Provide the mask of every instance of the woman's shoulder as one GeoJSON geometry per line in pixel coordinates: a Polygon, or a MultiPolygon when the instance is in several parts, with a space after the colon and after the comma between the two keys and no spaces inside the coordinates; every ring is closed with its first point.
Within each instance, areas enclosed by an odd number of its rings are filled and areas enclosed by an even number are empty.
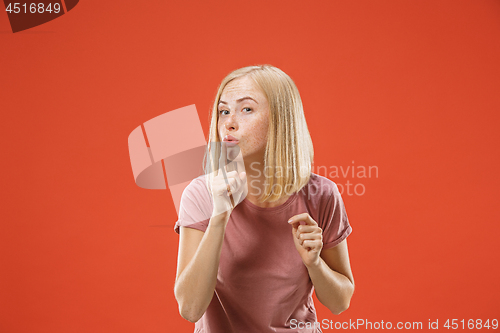
{"type": "Polygon", "coordinates": [[[316,197],[329,198],[333,196],[337,196],[340,195],[338,188],[335,182],[323,176],[313,173],[311,173],[309,181],[307,184],[301,191],[309,197],[316,197]]]}
{"type": "Polygon", "coordinates": [[[186,187],[184,191],[200,191],[204,190],[204,189],[208,191],[208,189],[206,187],[206,175],[204,174],[201,175],[191,180],[189,184],[186,187]]]}
{"type": "Polygon", "coordinates": [[[192,179],[184,189],[181,198],[178,215],[179,217],[173,229],[179,234],[179,227],[182,226],[186,227],[187,226],[204,231],[205,230],[213,210],[211,199],[211,197],[205,184],[205,177],[203,175],[196,178],[192,179]]]}
{"type": "Polygon", "coordinates": [[[181,201],[186,201],[197,202],[198,204],[211,205],[211,196],[208,189],[206,185],[206,175],[203,174],[191,180],[188,185],[184,189],[182,195],[181,201]]]}

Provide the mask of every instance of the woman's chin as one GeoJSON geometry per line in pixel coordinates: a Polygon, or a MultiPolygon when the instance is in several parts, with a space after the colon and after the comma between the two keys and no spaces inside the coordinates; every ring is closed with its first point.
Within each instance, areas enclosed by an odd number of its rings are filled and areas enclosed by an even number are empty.
{"type": "Polygon", "coordinates": [[[228,158],[233,159],[235,159],[238,155],[242,153],[242,152],[239,146],[237,145],[233,146],[228,146],[227,149],[228,158]]]}

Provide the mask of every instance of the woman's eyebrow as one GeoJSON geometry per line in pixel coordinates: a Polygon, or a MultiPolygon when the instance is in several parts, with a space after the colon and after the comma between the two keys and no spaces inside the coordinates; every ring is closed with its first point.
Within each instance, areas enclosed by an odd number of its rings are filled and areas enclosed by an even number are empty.
{"type": "MultiPolygon", "coordinates": [[[[254,99],[252,97],[246,96],[244,97],[243,97],[237,100],[236,102],[240,103],[242,101],[248,99],[253,100],[254,102],[258,104],[258,102],[254,99]]],[[[221,100],[220,102],[219,100],[219,104],[226,104],[227,106],[227,102],[221,100]]]]}

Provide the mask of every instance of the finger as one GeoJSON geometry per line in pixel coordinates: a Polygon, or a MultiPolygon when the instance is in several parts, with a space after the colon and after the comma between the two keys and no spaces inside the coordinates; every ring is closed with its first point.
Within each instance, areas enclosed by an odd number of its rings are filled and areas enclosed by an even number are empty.
{"type": "Polygon", "coordinates": [[[227,177],[226,168],[227,167],[223,166],[219,169],[222,171],[223,178],[227,186],[229,186],[228,175],[227,177]]]}
{"type": "Polygon", "coordinates": [[[291,224],[292,226],[292,233],[294,237],[297,237],[297,232],[299,224],[300,223],[295,223],[291,224]]]}
{"type": "Polygon", "coordinates": [[[215,142],[210,145],[209,145],[208,149],[210,154],[210,168],[213,174],[214,174],[214,178],[218,176],[219,176],[220,173],[218,168],[216,168],[217,163],[220,158],[220,156],[217,156],[217,153],[219,142],[215,142]]]}
{"type": "Polygon", "coordinates": [[[235,204],[232,193],[229,195],[229,197],[232,210],[233,208],[234,210],[235,204]]]}
{"type": "Polygon", "coordinates": [[[299,225],[298,228],[298,232],[301,233],[307,233],[311,232],[320,233],[321,231],[321,229],[320,228],[316,226],[306,225],[299,225]]]}
{"type": "Polygon", "coordinates": [[[299,239],[299,235],[300,235],[299,231],[299,227],[302,226],[300,221],[292,223],[288,222],[292,225],[292,233],[295,238],[299,239]]]}
{"type": "Polygon", "coordinates": [[[246,181],[246,177],[247,175],[245,171],[244,171],[240,173],[239,174],[240,178],[242,181],[246,181]]]}
{"type": "Polygon", "coordinates": [[[232,177],[228,177],[228,181],[227,184],[229,187],[229,191],[232,192],[236,192],[237,188],[237,186],[236,188],[237,183],[236,179],[232,177]]]}
{"type": "Polygon", "coordinates": [[[226,171],[226,172],[231,171],[238,171],[238,166],[234,159],[232,159],[234,154],[232,150],[236,147],[229,147],[226,145],[227,152],[226,171]]]}
{"type": "Polygon", "coordinates": [[[318,240],[306,240],[302,243],[302,247],[303,247],[310,250],[319,250],[321,247],[321,242],[318,240]]]}
{"type": "Polygon", "coordinates": [[[300,222],[296,222],[292,223],[288,222],[292,225],[294,231],[297,232],[298,230],[299,225],[300,227],[300,222]]]}
{"type": "Polygon", "coordinates": [[[301,235],[300,233],[299,240],[301,245],[307,240],[322,240],[322,236],[320,234],[314,233],[302,233],[301,235]]]}
{"type": "Polygon", "coordinates": [[[213,187],[218,189],[217,193],[218,193],[219,197],[221,195],[228,195],[228,192],[232,191],[231,188],[234,190],[235,186],[235,180],[232,178],[223,179],[225,178],[222,175],[216,179],[213,184],[213,187]]]}
{"type": "Polygon", "coordinates": [[[223,193],[227,195],[231,200],[232,198],[233,193],[237,193],[239,189],[237,177],[234,174],[234,172],[227,172],[229,173],[225,173],[226,178],[222,177],[220,178],[223,178],[219,181],[221,182],[219,186],[223,187],[223,193]]]}
{"type": "Polygon", "coordinates": [[[246,183],[246,172],[243,172],[239,173],[236,171],[230,171],[232,172],[228,172],[227,175],[228,179],[234,179],[235,181],[234,191],[235,191],[239,192],[244,190],[244,187],[246,183]]]}
{"type": "Polygon", "coordinates": [[[226,171],[227,155],[227,150],[226,143],[224,142],[220,142],[220,147],[221,147],[220,151],[219,162],[219,171],[220,169],[223,173],[226,171]]]}
{"type": "Polygon", "coordinates": [[[238,180],[238,184],[239,188],[243,190],[245,185],[246,185],[247,175],[245,171],[237,173],[236,177],[238,180]]]}
{"type": "Polygon", "coordinates": [[[233,184],[235,185],[231,188],[233,191],[237,191],[240,187],[241,183],[241,181],[237,172],[235,171],[230,171],[232,172],[227,172],[226,175],[229,181],[229,179],[230,179],[234,180],[233,184]]]}
{"type": "Polygon", "coordinates": [[[314,234],[318,235],[322,235],[322,229],[316,226],[304,225],[298,225],[296,236],[298,238],[299,238],[301,234],[313,233],[314,234]]]}
{"type": "Polygon", "coordinates": [[[304,213],[296,215],[289,219],[288,223],[295,223],[300,221],[304,221],[306,224],[316,226],[318,225],[310,216],[308,213],[304,213]]]}
{"type": "Polygon", "coordinates": [[[219,158],[219,168],[221,168],[221,169],[225,167],[227,163],[227,147],[225,142],[220,142],[221,148],[221,152],[219,158]]]}

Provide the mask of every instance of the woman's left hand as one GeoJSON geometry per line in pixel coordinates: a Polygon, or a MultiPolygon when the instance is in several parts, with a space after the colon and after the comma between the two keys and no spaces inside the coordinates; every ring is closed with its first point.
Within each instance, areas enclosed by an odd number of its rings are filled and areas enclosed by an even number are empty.
{"type": "Polygon", "coordinates": [[[321,250],[323,245],[322,238],[322,230],[318,225],[316,221],[314,221],[308,213],[304,213],[291,217],[288,223],[292,225],[292,232],[295,245],[305,265],[308,267],[319,263],[321,250]]]}

